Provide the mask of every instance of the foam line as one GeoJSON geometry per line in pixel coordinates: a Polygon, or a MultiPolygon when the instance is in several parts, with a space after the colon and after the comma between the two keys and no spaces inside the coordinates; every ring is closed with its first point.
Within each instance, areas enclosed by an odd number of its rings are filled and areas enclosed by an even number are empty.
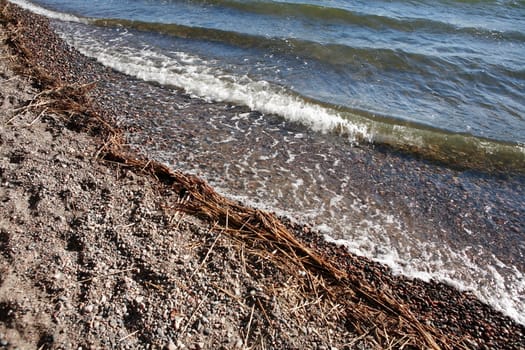
{"type": "Polygon", "coordinates": [[[19,6],[24,9],[28,10],[32,12],[52,19],[56,19],[69,22],[83,23],[85,24],[89,23],[89,19],[76,16],[69,14],[59,12],[46,9],[24,0],[9,0],[10,2],[19,6]]]}

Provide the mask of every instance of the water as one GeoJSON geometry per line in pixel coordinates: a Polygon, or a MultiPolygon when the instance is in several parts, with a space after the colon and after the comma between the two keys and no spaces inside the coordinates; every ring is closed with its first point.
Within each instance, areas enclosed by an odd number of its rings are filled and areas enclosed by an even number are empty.
{"type": "Polygon", "coordinates": [[[439,159],[453,165],[523,173],[525,166],[525,1],[244,1],[226,0],[194,1],[78,1],[40,0],[33,3],[15,1],[35,11],[62,21],[55,24],[60,34],[80,51],[117,70],[165,86],[164,90],[140,91],[136,93],[163,106],[162,112],[151,120],[140,122],[150,125],[146,132],[162,142],[144,149],[153,156],[177,168],[198,173],[227,195],[313,224],[330,239],[346,245],[350,251],[389,264],[395,272],[426,279],[434,278],[476,293],[482,299],[525,325],[525,188],[523,175],[506,176],[446,170],[381,152],[371,153],[354,145],[367,142],[410,151],[428,159],[439,159]],[[211,103],[207,115],[190,114],[185,106],[175,105],[169,96],[172,85],[211,101],[225,101],[261,111],[262,115],[230,111],[211,103]]]}
{"type": "Polygon", "coordinates": [[[182,77],[175,83],[198,95],[240,103],[260,110],[294,118],[295,108],[289,108],[289,103],[306,104],[313,116],[301,120],[317,130],[342,132],[357,141],[365,140],[391,144],[396,147],[414,150],[427,156],[457,163],[469,163],[523,170],[525,162],[525,108],[523,95],[525,90],[525,7],[521,1],[486,1],[473,3],[461,1],[374,2],[348,1],[217,1],[62,1],[40,0],[41,5],[79,16],[94,25],[108,27],[105,36],[117,35],[108,30],[119,27],[154,34],[132,48],[138,50],[141,45],[149,45],[150,53],[168,56],[163,62],[150,62],[155,68],[174,71],[182,77]],[[205,87],[196,80],[209,73],[213,78],[205,87]],[[180,57],[171,57],[172,50],[192,57],[189,63],[180,57]]]}

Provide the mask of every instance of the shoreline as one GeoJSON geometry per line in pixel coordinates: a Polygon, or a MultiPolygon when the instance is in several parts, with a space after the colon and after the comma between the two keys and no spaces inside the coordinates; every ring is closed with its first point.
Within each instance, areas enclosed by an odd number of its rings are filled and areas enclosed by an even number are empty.
{"type": "MultiPolygon", "coordinates": [[[[339,136],[348,135],[356,143],[362,143],[381,147],[391,152],[398,152],[462,171],[469,170],[491,173],[525,175],[525,151],[520,143],[515,140],[485,137],[479,134],[449,130],[419,122],[403,121],[394,117],[383,116],[379,113],[370,113],[360,110],[354,110],[350,107],[338,107],[322,101],[312,100],[314,106],[328,109],[319,113],[339,126],[329,126],[324,123],[318,124],[319,116],[311,116],[301,122],[305,124],[314,123],[311,128],[339,136]],[[351,131],[355,127],[361,131],[351,131]]],[[[58,21],[64,20],[96,27],[117,28],[121,26],[133,31],[142,32],[141,26],[125,21],[121,23],[117,20],[91,19],[67,15],[27,3],[21,2],[20,6],[58,21]]],[[[163,73],[154,66],[148,66],[145,72],[142,68],[126,64],[129,57],[122,62],[114,61],[114,57],[102,55],[98,56],[99,50],[91,51],[88,46],[81,49],[78,43],[74,45],[87,56],[92,57],[96,56],[106,66],[155,84],[159,83],[158,76],[163,73]]],[[[286,104],[274,107],[270,98],[269,102],[265,95],[236,104],[245,105],[266,115],[277,114],[288,120],[293,120],[294,109],[289,111],[286,104]],[[265,104],[272,105],[270,113],[265,104]]],[[[211,96],[209,85],[199,88],[193,83],[190,89],[192,94],[211,96]],[[202,93],[202,89],[208,92],[202,93]]],[[[175,78],[170,74],[160,84],[172,84],[169,80],[175,79],[173,85],[178,85],[175,78]]],[[[308,104],[308,99],[300,99],[308,104]]],[[[312,113],[307,111],[304,115],[312,113]]]]}
{"type": "MultiPolygon", "coordinates": [[[[50,348],[72,345],[103,347],[125,343],[135,347],[175,347],[185,343],[189,348],[238,347],[253,345],[261,348],[330,347],[342,348],[351,343],[373,348],[387,346],[386,337],[372,325],[351,320],[352,310],[340,307],[347,304],[322,293],[321,298],[303,285],[300,279],[272,260],[271,256],[246,237],[233,238],[214,228],[214,221],[187,214],[182,210],[168,211],[165,205],[181,205],[179,195],[163,181],[169,180],[169,171],[156,173],[160,183],[142,171],[147,167],[130,165],[130,159],[97,159],[104,141],[73,130],[82,128],[83,120],[69,121],[43,109],[23,116],[7,115],[13,124],[2,129],[2,186],[7,183],[2,209],[12,215],[25,205],[27,218],[9,217],[2,221],[0,270],[7,272],[0,282],[0,310],[9,316],[0,317],[0,338],[11,346],[18,341],[50,348]],[[291,279],[306,296],[295,294],[284,288],[286,279],[291,279]],[[29,248],[36,237],[41,239],[33,250],[49,266],[39,266],[29,248]],[[25,170],[38,179],[39,172],[31,169],[39,163],[40,184],[21,176],[25,170]],[[249,258],[242,277],[236,276],[244,254],[249,258]],[[283,299],[290,294],[297,304],[290,307],[283,299]],[[110,343],[96,342],[99,331],[110,343]],[[84,163],[73,179],[69,175],[80,163],[84,163]],[[26,293],[16,292],[17,284],[27,288],[26,293]],[[83,139],[83,145],[74,144],[76,137],[83,139]],[[14,261],[24,261],[26,266],[16,266],[14,261]],[[32,305],[27,299],[28,295],[36,301],[32,305]],[[35,229],[34,237],[24,236],[35,229]],[[30,331],[21,331],[28,323],[30,331]],[[62,214],[56,214],[58,204],[62,214]]],[[[486,346],[496,348],[521,347],[525,340],[525,328],[468,295],[438,283],[429,283],[392,276],[384,266],[351,255],[325,242],[306,227],[288,224],[286,228],[308,248],[347,273],[346,279],[358,281],[350,296],[368,291],[381,300],[381,292],[386,290],[400,308],[410,310],[404,317],[415,315],[418,321],[412,326],[396,322],[391,314],[361,295],[356,298],[373,315],[381,315],[386,335],[390,328],[405,331],[402,335],[390,333],[391,347],[399,347],[405,341],[415,346],[424,344],[443,348],[486,346]],[[420,330],[424,319],[431,325],[420,330]]],[[[97,65],[94,61],[81,57],[51,33],[46,20],[9,6],[21,23],[34,23],[34,28],[21,24],[18,36],[30,54],[47,49],[56,61],[28,60],[33,66],[54,76],[63,84],[88,84],[97,79],[85,79],[86,64],[97,65]],[[40,40],[33,42],[31,33],[38,31],[40,40]]],[[[13,100],[5,111],[24,107],[39,90],[26,85],[26,93],[13,100]]],[[[343,296],[350,291],[338,285],[337,279],[326,278],[328,285],[343,296]]],[[[324,274],[314,269],[309,284],[324,274]]],[[[108,109],[96,112],[106,117],[117,111],[108,109]]],[[[19,75],[8,75],[7,81],[19,81],[19,75]]],[[[12,25],[3,15],[1,25],[12,25]]],[[[140,166],[155,163],[142,160],[140,166]]],[[[35,85],[47,86],[45,81],[35,85]]]]}

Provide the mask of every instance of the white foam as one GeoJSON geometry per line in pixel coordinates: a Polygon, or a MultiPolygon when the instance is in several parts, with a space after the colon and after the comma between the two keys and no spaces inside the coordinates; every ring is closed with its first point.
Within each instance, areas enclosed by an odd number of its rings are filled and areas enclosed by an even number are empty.
{"type": "Polygon", "coordinates": [[[85,24],[89,23],[89,19],[76,16],[69,14],[59,12],[46,9],[24,0],[9,0],[9,2],[15,4],[24,9],[28,10],[32,12],[52,19],[56,19],[69,22],[83,23],[85,24]]]}
{"type": "MultiPolygon", "coordinates": [[[[417,242],[417,255],[410,252],[397,249],[387,242],[377,242],[372,239],[373,235],[366,233],[359,233],[357,239],[335,239],[325,233],[325,240],[343,246],[354,254],[367,257],[390,267],[394,274],[400,274],[425,281],[435,280],[445,283],[459,290],[471,292],[478,298],[519,323],[525,326],[525,275],[515,267],[509,267],[492,254],[484,252],[482,247],[474,248],[484,262],[474,261],[468,249],[460,252],[455,251],[445,245],[425,242],[417,242]]],[[[324,228],[324,232],[330,231],[324,228]]]]}
{"type": "Polygon", "coordinates": [[[87,56],[93,57],[103,64],[126,74],[148,81],[184,88],[189,94],[215,101],[225,101],[245,106],[264,113],[277,114],[292,122],[298,122],[317,132],[326,132],[339,131],[349,136],[351,140],[364,139],[373,142],[373,136],[369,127],[363,123],[347,120],[335,111],[317,104],[308,102],[278,86],[273,85],[266,81],[256,81],[247,76],[235,76],[211,67],[199,58],[185,53],[176,53],[172,57],[147,49],[139,50],[127,47],[107,46],[93,38],[71,36],[65,39],[87,56]]]}

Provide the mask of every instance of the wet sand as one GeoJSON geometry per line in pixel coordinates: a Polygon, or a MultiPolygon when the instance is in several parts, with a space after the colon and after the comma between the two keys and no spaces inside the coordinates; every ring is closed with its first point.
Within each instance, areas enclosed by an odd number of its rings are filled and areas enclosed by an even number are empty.
{"type": "MultiPolygon", "coordinates": [[[[213,235],[213,223],[187,217],[176,230],[162,209],[162,201],[177,201],[174,194],[163,197],[164,191],[152,178],[93,159],[100,147],[101,140],[70,129],[61,119],[45,113],[17,117],[13,111],[24,106],[45,84],[6,70],[2,75],[2,212],[6,214],[1,221],[0,343],[7,348],[112,347],[124,345],[133,348],[161,347],[226,348],[253,346],[257,348],[351,348],[350,344],[371,348],[388,347],[384,339],[373,329],[352,322],[352,310],[338,310],[337,304],[284,307],[282,287],[288,277],[249,258],[249,271],[239,271],[246,247],[239,249],[224,235],[213,235]],[[272,308],[253,307],[258,295],[272,308]],[[281,291],[270,293],[269,285],[281,286],[281,291]]],[[[414,217],[439,218],[439,224],[450,232],[476,227],[498,236],[495,253],[509,251],[511,259],[521,254],[512,236],[525,232],[519,205],[523,191],[521,176],[497,178],[474,172],[460,174],[455,171],[385,150],[362,147],[352,149],[355,167],[351,169],[358,196],[376,196],[386,203],[395,201],[395,207],[415,211],[414,217]],[[464,185],[473,183],[480,187],[508,186],[517,197],[500,198],[505,205],[497,206],[490,217],[484,214],[483,198],[472,199],[464,185]],[[417,205],[410,205],[397,195],[404,192],[417,205]]],[[[389,293],[423,324],[431,326],[445,342],[439,343],[442,348],[464,346],[470,348],[522,348],[525,343],[525,329],[470,295],[438,283],[426,283],[392,275],[386,267],[346,253],[344,249],[328,244],[307,226],[287,223],[289,229],[308,246],[348,273],[350,279],[389,293]]],[[[252,112],[242,108],[223,104],[212,104],[130,78],[107,69],[71,49],[50,31],[46,20],[11,7],[33,67],[45,71],[63,84],[96,82],[91,108],[126,130],[130,138],[146,143],[140,129],[161,119],[158,115],[165,105],[186,105],[178,114],[192,113],[204,119],[219,109],[222,113],[252,112]],[[140,116],[134,126],[130,122],[134,116],[140,116]]],[[[195,136],[190,127],[173,135],[175,140],[190,143],[195,136]]],[[[3,67],[18,61],[5,46],[2,53],[3,67]]],[[[403,335],[390,336],[400,341],[391,347],[402,347],[403,335]]]]}

